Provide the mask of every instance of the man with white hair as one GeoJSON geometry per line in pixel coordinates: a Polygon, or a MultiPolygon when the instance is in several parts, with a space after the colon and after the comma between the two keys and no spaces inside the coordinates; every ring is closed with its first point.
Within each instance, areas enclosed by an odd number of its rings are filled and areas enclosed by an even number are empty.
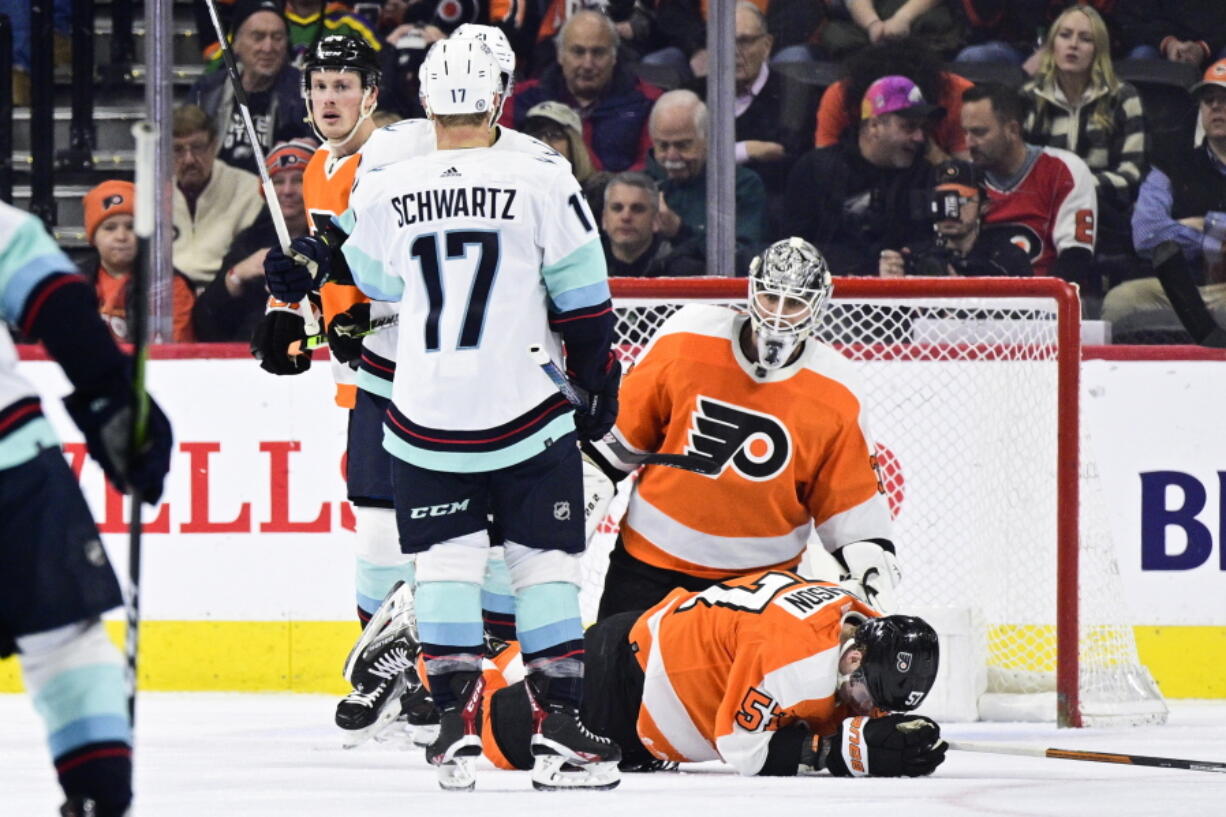
{"type": "Polygon", "coordinates": [[[598,170],[614,172],[643,169],[649,145],[646,123],[653,102],[660,94],[659,90],[638,80],[631,70],[618,61],[619,36],[613,22],[598,10],[580,10],[567,19],[558,36],[558,63],[547,68],[540,78],[523,82],[505,106],[501,120],[502,125],[519,129],[532,108],[544,101],[559,101],[578,111],[583,123],[583,138],[598,170]]]}
{"type": "MultiPolygon", "coordinates": [[[[660,234],[672,242],[675,252],[702,257],[705,251],[707,130],[707,106],[690,90],[673,90],[662,95],[651,112],[649,129],[653,145],[647,172],[658,181],[661,191],[661,203],[658,219],[660,234]]],[[[749,258],[765,241],[766,190],[761,178],[745,166],[737,166],[735,178],[737,256],[746,263],[737,263],[738,271],[746,268],[749,258]]]]}

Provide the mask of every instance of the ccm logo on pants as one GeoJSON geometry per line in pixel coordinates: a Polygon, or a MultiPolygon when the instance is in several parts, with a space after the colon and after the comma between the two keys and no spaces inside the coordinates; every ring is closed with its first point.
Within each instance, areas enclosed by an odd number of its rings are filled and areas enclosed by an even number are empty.
{"type": "Polygon", "coordinates": [[[467,510],[471,499],[466,499],[462,501],[410,508],[409,514],[411,519],[420,519],[428,517],[435,517],[444,516],[467,510]]]}

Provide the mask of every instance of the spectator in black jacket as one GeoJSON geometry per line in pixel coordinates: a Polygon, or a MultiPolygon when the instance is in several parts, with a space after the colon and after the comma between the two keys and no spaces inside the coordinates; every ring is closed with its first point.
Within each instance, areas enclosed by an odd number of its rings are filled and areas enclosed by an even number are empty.
{"type": "Polygon", "coordinates": [[[660,191],[654,180],[644,173],[629,171],[614,176],[605,187],[601,221],[601,238],[610,277],[633,277],[695,275],[706,272],[701,258],[690,256],[669,268],[671,244],[659,231],[660,191]]]}
{"type": "MultiPolygon", "coordinates": [[[[269,249],[279,243],[270,211],[266,209],[253,224],[238,234],[223,259],[220,271],[198,296],[192,314],[196,338],[205,342],[247,342],[264,314],[268,295],[264,281],[263,260],[269,249]]],[[[277,201],[291,239],[307,234],[307,220],[302,194],[303,171],[318,145],[312,138],[278,144],[267,158],[267,169],[277,193],[277,201]]]]}
{"type": "Polygon", "coordinates": [[[785,234],[802,237],[818,246],[838,275],[876,275],[879,258],[882,249],[896,249],[931,236],[926,207],[932,167],[924,159],[927,126],[933,118],[944,114],[942,108],[927,103],[913,81],[895,74],[875,81],[864,95],[859,127],[834,146],[812,150],[798,161],[789,178],[785,206],[785,234]]]}
{"type": "Polygon", "coordinates": [[[1219,58],[1226,58],[1226,3],[1221,0],[1127,0],[1118,4],[1115,14],[1121,28],[1125,47],[1130,57],[1158,59],[1187,63],[1199,68],[1219,58]]]}
{"type": "MultiPolygon", "coordinates": [[[[280,3],[275,0],[238,0],[233,11],[233,51],[239,66],[240,78],[263,155],[267,155],[273,144],[310,134],[302,94],[300,73],[288,63],[288,31],[280,3]]],[[[216,157],[232,166],[258,174],[256,160],[226,70],[203,75],[193,86],[188,101],[204,110],[217,127],[220,142],[216,157]]]]}

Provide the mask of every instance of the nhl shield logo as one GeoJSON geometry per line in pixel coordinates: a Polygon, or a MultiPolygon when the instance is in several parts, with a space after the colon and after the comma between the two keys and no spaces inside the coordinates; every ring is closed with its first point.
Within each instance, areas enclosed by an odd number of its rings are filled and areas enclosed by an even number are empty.
{"type": "Polygon", "coordinates": [[[568,521],[571,517],[571,509],[569,501],[560,501],[554,503],[553,509],[553,513],[555,520],[562,521],[568,521]]]}
{"type": "Polygon", "coordinates": [[[907,673],[911,667],[913,659],[911,652],[899,652],[897,654],[896,667],[900,673],[907,673]]]}

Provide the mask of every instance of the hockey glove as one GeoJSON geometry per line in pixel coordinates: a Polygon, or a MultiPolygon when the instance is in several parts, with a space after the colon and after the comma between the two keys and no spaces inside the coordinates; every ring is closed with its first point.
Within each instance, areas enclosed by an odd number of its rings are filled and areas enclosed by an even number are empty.
{"type": "Polygon", "coordinates": [[[326,280],[331,269],[331,250],[321,239],[311,236],[302,236],[293,240],[285,253],[278,246],[271,249],[264,259],[264,270],[269,291],[275,298],[288,303],[297,303],[326,280]]]}
{"type": "Polygon", "coordinates": [[[169,420],[152,397],[148,397],[148,419],[145,443],[139,451],[130,453],[132,414],[135,402],[132,384],[127,378],[116,378],[104,385],[100,391],[89,393],[75,391],[64,400],[68,413],[84,435],[87,448],[113,486],[122,493],[129,493],[134,489],[140,492],[142,501],[155,505],[162,494],[164,480],[170,466],[173,436],[169,420]]]}
{"type": "Polygon", "coordinates": [[[832,553],[843,568],[840,578],[841,585],[884,615],[895,612],[895,590],[901,579],[901,573],[894,554],[875,541],[866,540],[850,543],[832,553]]]}
{"type": "Polygon", "coordinates": [[[826,754],[824,767],[834,776],[912,777],[930,775],[944,760],[948,744],[940,738],[940,729],[937,723],[923,716],[907,714],[895,714],[877,718],[861,716],[844,720],[835,735],[822,739],[822,752],[826,754]]]}
{"type": "Polygon", "coordinates": [[[605,376],[599,388],[589,390],[589,401],[586,409],[576,409],[574,418],[579,437],[593,442],[602,438],[612,429],[616,421],[619,405],[618,400],[621,372],[621,365],[615,354],[610,350],[604,370],[605,376]]]}
{"type": "Polygon", "coordinates": [[[311,364],[311,355],[308,350],[295,355],[288,353],[292,343],[306,340],[305,321],[299,312],[280,309],[273,309],[266,314],[254,331],[250,346],[253,356],[259,361],[262,369],[276,375],[296,375],[307,371],[311,364]]]}
{"type": "Polygon", "coordinates": [[[371,307],[369,303],[356,303],[347,310],[334,316],[327,329],[327,334],[330,348],[334,357],[341,363],[352,363],[356,368],[356,362],[361,358],[363,346],[363,336],[370,331],[371,317],[371,307]]]}

